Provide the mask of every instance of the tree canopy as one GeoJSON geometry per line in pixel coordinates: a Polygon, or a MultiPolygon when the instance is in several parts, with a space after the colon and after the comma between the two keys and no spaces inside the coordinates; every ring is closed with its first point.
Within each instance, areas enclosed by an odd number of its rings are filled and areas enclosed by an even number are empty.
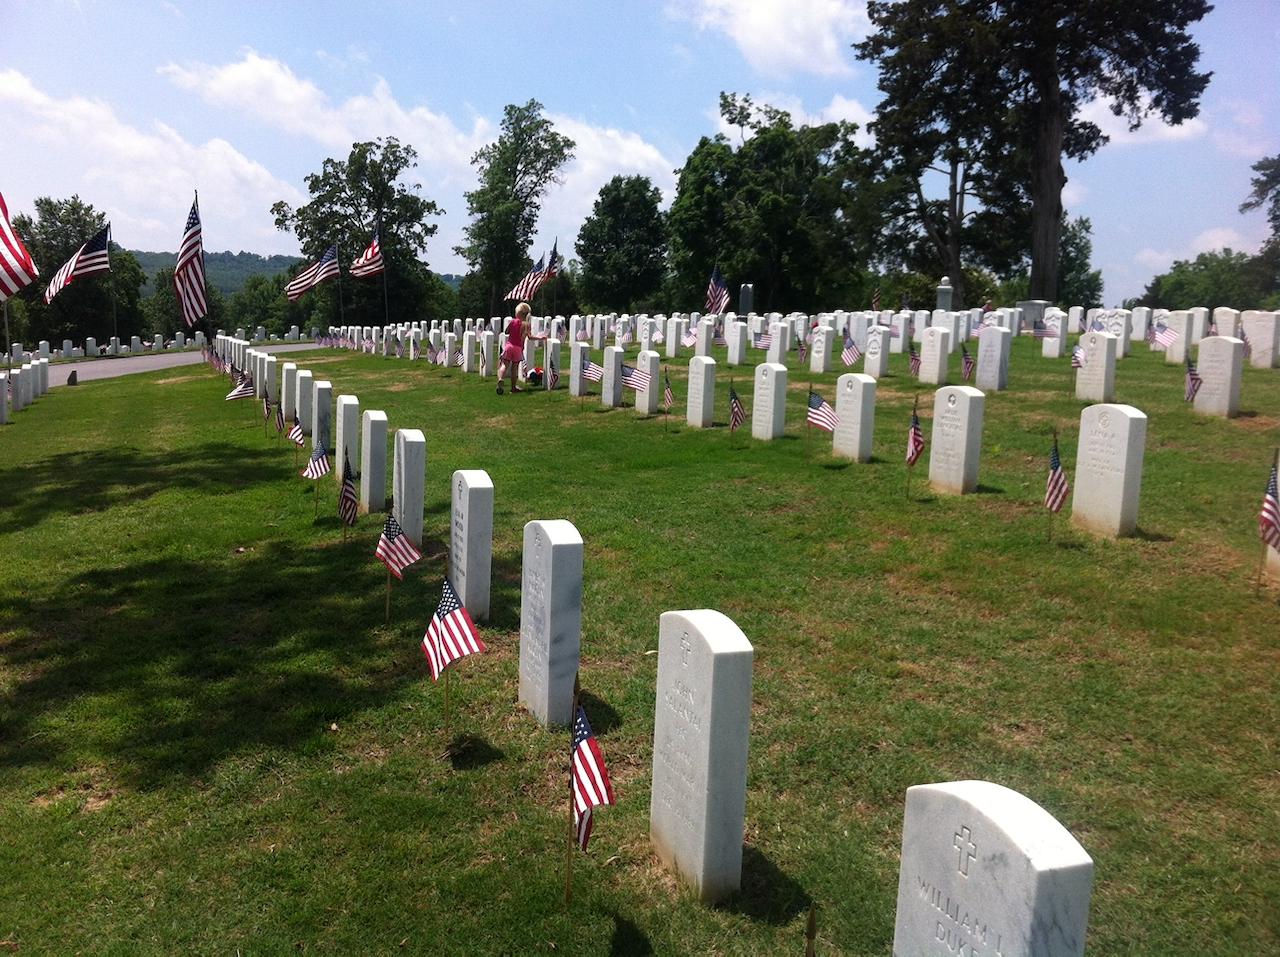
{"type": "Polygon", "coordinates": [[[1195,116],[1210,74],[1195,71],[1200,52],[1186,29],[1212,9],[1205,0],[1050,0],[870,0],[867,13],[877,31],[855,47],[859,56],[880,65],[880,90],[885,94],[874,125],[879,141],[895,152],[907,176],[918,176],[934,162],[949,170],[966,163],[979,197],[984,183],[1001,183],[1011,164],[1029,203],[1030,293],[1034,298],[1056,300],[1062,223],[1063,156],[1084,160],[1108,140],[1098,126],[1080,117],[1082,107],[1101,97],[1134,128],[1152,113],[1175,125],[1195,116]]]}
{"type": "Polygon", "coordinates": [[[581,293],[586,302],[602,310],[627,311],[658,293],[664,276],[666,241],[664,219],[659,209],[661,193],[646,176],[616,176],[599,191],[591,214],[580,228],[575,248],[581,263],[581,293]]]}
{"type": "Polygon", "coordinates": [[[1240,212],[1245,213],[1266,206],[1268,221],[1271,227],[1273,238],[1280,238],[1280,155],[1268,158],[1263,158],[1251,167],[1258,175],[1252,179],[1252,191],[1249,197],[1240,207],[1240,212]]]}
{"type": "Polygon", "coordinates": [[[554,131],[552,123],[543,114],[543,105],[533,98],[522,106],[506,105],[498,139],[478,150],[470,162],[479,168],[480,187],[465,194],[473,221],[465,228],[466,243],[454,248],[470,265],[477,278],[464,286],[464,292],[486,291],[490,316],[500,308],[500,297],[532,264],[527,252],[535,231],[542,198],[551,185],[561,183],[560,169],[573,158],[574,141],[554,131]]]}
{"type": "Polygon", "coordinates": [[[343,268],[363,252],[376,226],[386,270],[383,276],[347,280],[340,285],[328,281],[306,295],[310,305],[299,326],[310,322],[322,326],[340,321],[381,324],[390,312],[403,317],[440,318],[427,305],[434,300],[435,285],[425,262],[418,258],[425,253],[427,241],[439,227],[428,219],[443,214],[436,203],[419,195],[420,185],[406,183],[403,176],[416,166],[417,151],[392,137],[354,144],[346,161],[327,158],[320,173],[305,177],[312,201],[296,210],[281,201],[271,206],[277,229],[296,233],[306,257],[289,275],[318,258],[332,244],[337,243],[339,264],[343,268]]]}

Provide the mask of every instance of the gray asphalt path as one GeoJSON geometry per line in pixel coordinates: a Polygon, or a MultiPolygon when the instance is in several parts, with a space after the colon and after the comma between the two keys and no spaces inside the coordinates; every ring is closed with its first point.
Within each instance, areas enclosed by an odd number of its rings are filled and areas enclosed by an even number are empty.
{"type": "MultiPolygon", "coordinates": [[[[49,384],[51,388],[65,385],[71,372],[76,370],[78,382],[121,376],[141,372],[199,364],[203,361],[199,350],[184,351],[166,351],[136,355],[79,360],[72,362],[51,363],[49,369],[49,384]]],[[[313,344],[309,343],[281,343],[259,344],[253,347],[273,354],[299,351],[318,348],[313,344]]]]}

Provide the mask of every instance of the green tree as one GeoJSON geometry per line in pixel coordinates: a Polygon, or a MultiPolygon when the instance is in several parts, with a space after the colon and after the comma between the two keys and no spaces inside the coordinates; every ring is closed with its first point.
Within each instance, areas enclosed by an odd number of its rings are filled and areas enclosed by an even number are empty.
{"type": "MultiPolygon", "coordinates": [[[[188,331],[173,283],[174,267],[168,267],[157,270],[153,275],[152,280],[154,292],[141,300],[140,307],[142,323],[145,338],[161,335],[168,340],[178,331],[188,331]]],[[[211,331],[223,326],[226,315],[225,301],[217,288],[206,280],[206,301],[208,308],[206,315],[196,324],[211,331]]]]}
{"type": "Polygon", "coordinates": [[[69,201],[42,197],[35,201],[36,219],[24,214],[14,215],[13,228],[31,254],[42,277],[18,293],[25,304],[26,334],[34,340],[45,339],[58,344],[65,338],[81,343],[89,335],[104,341],[114,334],[124,339],[143,332],[139,296],[146,279],[135,257],[112,241],[109,246],[111,271],[77,279],[64,287],[50,303],[43,302],[43,293],[56,271],[107,223],[104,215],[75,195],[69,201]]]}
{"type": "Polygon", "coordinates": [[[241,288],[232,294],[226,304],[227,324],[233,328],[255,329],[261,325],[268,334],[283,335],[292,323],[285,324],[285,315],[288,301],[284,292],[286,281],[283,274],[265,275],[257,273],[247,276],[241,288]]]}
{"type": "Polygon", "coordinates": [[[1280,302],[1280,241],[1273,240],[1268,242],[1256,257],[1226,249],[1201,253],[1193,260],[1176,260],[1168,274],[1156,275],[1135,304],[1168,309],[1185,309],[1201,306],[1212,308],[1226,306],[1237,309],[1272,309],[1280,302]]]}
{"type": "Polygon", "coordinates": [[[665,224],[659,208],[661,193],[646,176],[616,176],[601,188],[590,215],[580,229],[575,247],[581,263],[581,293],[586,302],[601,311],[628,311],[649,300],[660,289],[665,269],[665,224]]]}
{"type": "Polygon", "coordinates": [[[1114,114],[1127,118],[1132,130],[1154,112],[1175,125],[1195,116],[1210,75],[1194,71],[1200,53],[1186,29],[1211,9],[1206,0],[1010,0],[995,4],[986,0],[870,0],[868,14],[877,31],[856,47],[859,56],[881,66],[880,89],[886,95],[878,108],[877,135],[896,145],[918,139],[920,151],[907,170],[909,175],[939,160],[945,166],[962,161],[993,185],[1010,174],[1011,163],[1030,203],[1031,296],[1057,300],[1062,214],[1061,192],[1066,180],[1061,158],[1085,159],[1108,140],[1097,125],[1079,118],[1080,109],[1100,96],[1109,100],[1114,114]]]}
{"type": "Polygon", "coordinates": [[[404,182],[405,173],[416,167],[416,150],[392,137],[354,144],[346,160],[325,159],[320,173],[307,175],[306,182],[313,200],[295,210],[282,201],[271,206],[278,230],[295,232],[307,258],[289,272],[290,278],[336,242],[342,270],[364,250],[376,224],[385,268],[384,274],[366,278],[344,278],[340,283],[326,282],[305,297],[309,302],[287,310],[289,324],[325,326],[342,322],[380,325],[389,314],[401,317],[444,318],[428,314],[433,286],[426,263],[421,260],[427,241],[439,228],[427,219],[442,214],[436,203],[417,194],[421,186],[404,182]]]}
{"type": "Polygon", "coordinates": [[[1251,167],[1258,175],[1252,179],[1253,189],[1249,197],[1239,208],[1242,214],[1264,206],[1267,206],[1267,218],[1272,230],[1273,238],[1280,237],[1280,155],[1268,158],[1263,158],[1251,167]]]}
{"type": "Polygon", "coordinates": [[[552,184],[561,184],[560,169],[573,158],[574,141],[556,132],[550,121],[543,116],[543,105],[531,98],[524,106],[506,105],[499,138],[479,150],[470,161],[479,168],[480,187],[465,194],[472,221],[465,229],[466,243],[455,248],[479,277],[468,286],[468,302],[480,290],[487,290],[487,307],[476,312],[494,316],[501,307],[501,297],[532,265],[527,251],[532,241],[543,196],[552,184]]]}
{"type": "Polygon", "coordinates": [[[856,147],[852,139],[857,127],[847,122],[795,127],[788,113],[768,106],[755,107],[749,97],[721,94],[721,115],[742,131],[742,143],[735,151],[723,135],[700,141],[679,174],[676,197],[667,218],[672,275],[669,295],[674,305],[701,304],[712,270],[717,264],[729,281],[754,283],[756,308],[767,310],[834,308],[869,292],[866,270],[880,222],[874,158],[856,147]]]}
{"type": "Polygon", "coordinates": [[[1067,219],[1065,212],[1062,233],[1057,302],[1065,306],[1080,305],[1087,309],[1102,306],[1103,277],[1101,271],[1091,269],[1092,244],[1091,235],[1091,221],[1086,217],[1079,217],[1073,220],[1067,219]]]}

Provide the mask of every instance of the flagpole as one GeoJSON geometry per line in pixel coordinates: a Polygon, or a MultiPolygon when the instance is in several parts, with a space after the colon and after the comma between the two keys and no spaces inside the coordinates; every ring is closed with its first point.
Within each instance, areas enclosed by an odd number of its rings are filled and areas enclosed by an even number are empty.
{"type": "Polygon", "coordinates": [[[335,257],[338,264],[337,279],[338,294],[340,313],[340,324],[345,326],[345,311],[343,303],[341,279],[341,255],[339,245],[335,240],[335,257]]]}
{"type": "MultiPolygon", "coordinates": [[[[907,468],[906,485],[906,501],[909,502],[910,498],[910,480],[913,467],[913,463],[909,463],[907,468]]],[[[913,406],[913,421],[917,414],[918,406],[918,394],[917,392],[913,406]]]]}
{"type": "Polygon", "coordinates": [[[574,821],[574,811],[575,807],[574,796],[573,742],[577,711],[579,706],[580,689],[579,676],[575,671],[574,689],[570,725],[570,735],[571,743],[569,769],[569,829],[567,849],[564,902],[567,908],[570,901],[571,875],[574,846],[576,842],[576,829],[574,821]]]}
{"type": "Polygon", "coordinates": [[[815,953],[816,927],[816,904],[811,902],[806,925],[806,957],[814,957],[815,953]]]}
{"type": "MultiPolygon", "coordinates": [[[[1053,508],[1047,508],[1048,516],[1048,534],[1047,541],[1052,544],[1052,532],[1053,508]]],[[[1057,431],[1055,427],[1053,434],[1054,447],[1057,448],[1057,431]]]]}
{"type": "Polygon", "coordinates": [[[391,571],[388,565],[386,580],[386,587],[385,591],[386,595],[386,600],[384,624],[389,624],[389,609],[391,589],[391,571]]]}
{"type": "MultiPolygon", "coordinates": [[[[810,436],[812,426],[808,419],[808,414],[806,411],[806,426],[805,455],[806,463],[810,462],[810,436]]],[[[813,395],[813,383],[811,378],[808,385],[809,395],[813,395]]],[[[808,395],[806,398],[806,410],[808,407],[808,395]]]]}

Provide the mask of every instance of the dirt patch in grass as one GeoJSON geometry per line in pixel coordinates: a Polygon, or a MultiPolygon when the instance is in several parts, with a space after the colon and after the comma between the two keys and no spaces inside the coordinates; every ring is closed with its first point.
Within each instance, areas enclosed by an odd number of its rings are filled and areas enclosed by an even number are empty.
{"type": "Polygon", "coordinates": [[[179,376],[156,380],[155,385],[166,385],[186,382],[205,377],[201,376],[192,376],[179,376]]]}

